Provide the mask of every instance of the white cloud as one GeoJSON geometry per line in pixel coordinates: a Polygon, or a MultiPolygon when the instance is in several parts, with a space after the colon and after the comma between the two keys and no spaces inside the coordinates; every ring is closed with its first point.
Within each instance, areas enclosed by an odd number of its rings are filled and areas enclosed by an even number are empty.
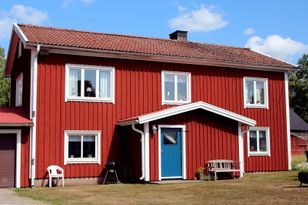
{"type": "Polygon", "coordinates": [[[190,31],[207,31],[216,30],[225,27],[228,23],[227,21],[223,19],[223,17],[222,13],[214,10],[216,9],[212,6],[208,7],[202,6],[198,9],[194,10],[188,10],[185,8],[181,6],[182,7],[178,7],[179,11],[179,15],[176,17],[170,20],[169,23],[170,28],[174,29],[178,29],[190,31]]]}
{"type": "Polygon", "coordinates": [[[275,34],[277,35],[271,35],[265,38],[263,38],[258,36],[254,36],[249,39],[244,47],[248,47],[256,51],[267,54],[274,57],[287,61],[292,61],[297,60],[293,58],[306,52],[308,52],[308,45],[298,41],[296,41],[290,38],[284,38],[279,35],[275,34]]]}
{"type": "Polygon", "coordinates": [[[251,34],[255,33],[255,30],[252,28],[248,28],[244,30],[244,34],[247,35],[253,35],[251,34]]]}
{"type": "Polygon", "coordinates": [[[17,4],[12,6],[12,8],[8,11],[0,11],[0,34],[1,32],[0,38],[2,39],[9,38],[10,36],[11,31],[13,23],[17,22],[20,23],[36,24],[40,24],[47,20],[48,16],[47,12],[42,11],[31,7],[29,6],[25,6],[21,4],[17,4]]]}
{"type": "Polygon", "coordinates": [[[66,8],[70,5],[74,3],[76,3],[80,2],[84,4],[84,5],[88,5],[95,2],[95,0],[64,0],[61,5],[62,8],[66,8]]]}

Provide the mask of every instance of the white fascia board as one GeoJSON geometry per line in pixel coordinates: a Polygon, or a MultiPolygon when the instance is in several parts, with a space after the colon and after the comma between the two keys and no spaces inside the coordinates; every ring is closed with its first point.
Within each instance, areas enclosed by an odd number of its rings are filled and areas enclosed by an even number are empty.
{"type": "Polygon", "coordinates": [[[25,35],[22,30],[18,25],[19,24],[15,23],[14,22],[13,27],[14,30],[21,40],[23,43],[25,48],[27,42],[29,41],[27,37],[25,35]]]}
{"type": "Polygon", "coordinates": [[[180,106],[170,108],[166,110],[156,112],[146,115],[138,117],[138,120],[137,120],[139,124],[143,124],[149,122],[163,118],[169,117],[175,115],[187,112],[198,109],[201,109],[220,115],[236,121],[246,124],[250,126],[254,126],[256,125],[256,121],[252,119],[246,117],[235,113],[201,101],[198,102],[192,103],[180,106]]]}

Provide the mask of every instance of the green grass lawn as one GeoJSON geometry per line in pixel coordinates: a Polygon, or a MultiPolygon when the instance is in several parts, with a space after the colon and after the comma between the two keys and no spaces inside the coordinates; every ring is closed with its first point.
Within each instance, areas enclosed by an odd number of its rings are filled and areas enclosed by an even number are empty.
{"type": "Polygon", "coordinates": [[[205,181],[201,183],[192,183],[170,184],[157,185],[151,184],[128,184],[69,186],[62,188],[29,188],[16,190],[18,195],[54,204],[134,204],[276,204],[308,204],[308,185],[300,188],[296,171],[286,171],[284,172],[278,172],[254,174],[245,174],[244,178],[233,180],[205,181]]]}

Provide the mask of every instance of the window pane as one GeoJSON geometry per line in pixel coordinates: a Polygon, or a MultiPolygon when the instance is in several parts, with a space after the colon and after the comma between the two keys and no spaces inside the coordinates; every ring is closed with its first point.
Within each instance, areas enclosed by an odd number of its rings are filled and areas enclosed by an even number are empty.
{"type": "Polygon", "coordinates": [[[174,92],[175,86],[174,87],[175,83],[174,79],[175,77],[175,76],[171,74],[165,74],[164,77],[165,94],[165,100],[175,100],[175,90],[174,92]]]}
{"type": "Polygon", "coordinates": [[[84,96],[87,97],[96,97],[96,87],[95,89],[96,83],[96,70],[85,70],[85,75],[84,79],[85,77],[84,86],[84,96]]]}
{"type": "Polygon", "coordinates": [[[177,144],[177,140],[178,140],[177,136],[178,130],[176,129],[164,129],[163,132],[163,144],[168,145],[170,145],[177,144]]]}
{"type": "Polygon", "coordinates": [[[250,131],[250,140],[249,138],[250,143],[249,148],[250,146],[250,151],[257,151],[257,135],[256,131],[250,131]]]}
{"type": "Polygon", "coordinates": [[[99,74],[99,97],[108,98],[110,98],[110,73],[112,72],[108,71],[100,71],[99,74]]]}
{"type": "Polygon", "coordinates": [[[250,80],[246,80],[245,84],[246,90],[245,89],[246,100],[246,104],[254,104],[254,87],[253,83],[254,85],[253,81],[250,80]]]}
{"type": "Polygon", "coordinates": [[[95,158],[95,135],[90,135],[86,136],[83,136],[83,157],[86,158],[95,158]]]}
{"type": "Polygon", "coordinates": [[[16,97],[15,95],[16,99],[14,100],[16,100],[15,105],[18,106],[22,106],[22,100],[23,84],[23,76],[20,76],[16,81],[16,97]]]}
{"type": "Polygon", "coordinates": [[[256,84],[256,104],[260,104],[264,105],[265,104],[264,101],[264,97],[265,95],[264,90],[265,90],[264,86],[265,88],[264,84],[266,84],[262,81],[257,81],[256,84]]]}
{"type": "Polygon", "coordinates": [[[68,158],[80,158],[81,156],[81,136],[75,136],[71,135],[70,137],[69,135],[69,143],[68,158]]]}
{"type": "Polygon", "coordinates": [[[81,70],[77,69],[70,69],[69,72],[69,96],[81,96],[81,70]]]}
{"type": "Polygon", "coordinates": [[[259,131],[259,145],[260,151],[267,151],[267,146],[266,135],[266,131],[259,131]]]}
{"type": "Polygon", "coordinates": [[[178,75],[177,82],[178,96],[177,100],[182,101],[187,101],[188,96],[187,93],[187,86],[188,76],[184,75],[178,75]]]}

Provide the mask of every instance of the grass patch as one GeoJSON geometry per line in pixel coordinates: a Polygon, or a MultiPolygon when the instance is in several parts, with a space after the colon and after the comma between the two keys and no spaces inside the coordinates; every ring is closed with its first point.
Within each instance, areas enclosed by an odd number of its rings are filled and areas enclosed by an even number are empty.
{"type": "Polygon", "coordinates": [[[257,174],[245,174],[245,177],[239,180],[234,180],[208,181],[200,183],[164,184],[165,185],[142,184],[97,185],[71,186],[55,188],[44,188],[24,189],[16,190],[18,195],[53,204],[131,204],[222,204],[307,204],[308,198],[308,186],[302,188],[298,187],[299,183],[297,179],[297,172],[293,171],[285,172],[277,172],[257,174]]]}
{"type": "Polygon", "coordinates": [[[297,165],[303,162],[306,162],[306,156],[304,155],[296,155],[292,156],[292,170],[296,170],[296,165],[297,165]]]}

